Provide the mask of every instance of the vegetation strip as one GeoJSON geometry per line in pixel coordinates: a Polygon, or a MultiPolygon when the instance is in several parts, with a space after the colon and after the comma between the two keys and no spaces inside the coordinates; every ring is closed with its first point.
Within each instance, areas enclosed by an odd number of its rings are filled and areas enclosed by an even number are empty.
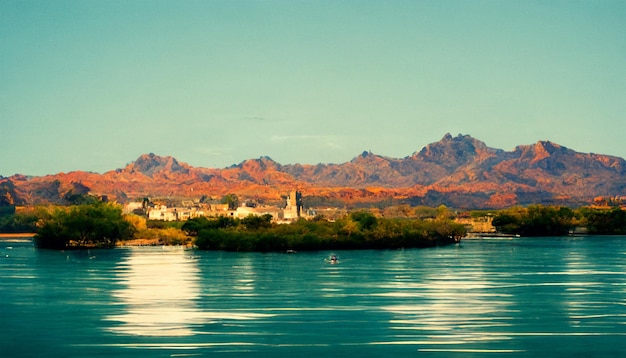
{"type": "MultiPolygon", "coordinates": [[[[429,210],[437,216],[425,218],[393,218],[381,217],[369,211],[354,211],[335,220],[326,220],[322,215],[310,220],[299,219],[288,224],[273,223],[271,215],[251,216],[240,219],[228,217],[200,217],[185,221],[169,222],[148,220],[144,217],[132,214],[124,214],[120,205],[95,201],[66,207],[33,207],[27,210],[4,209],[0,216],[0,231],[16,236],[24,236],[23,232],[36,232],[34,239],[38,247],[56,249],[107,248],[122,245],[190,245],[205,250],[276,252],[292,252],[300,250],[387,249],[430,247],[455,243],[467,234],[467,228],[462,224],[453,222],[454,214],[444,207],[429,210]]],[[[473,215],[489,216],[498,234],[521,236],[560,236],[569,234],[584,228],[584,234],[626,235],[626,211],[618,207],[608,208],[583,207],[576,209],[552,206],[532,205],[528,207],[516,207],[492,212],[476,211],[473,215]]],[[[423,213],[425,208],[404,208],[402,212],[413,210],[414,214],[423,213]]]]}

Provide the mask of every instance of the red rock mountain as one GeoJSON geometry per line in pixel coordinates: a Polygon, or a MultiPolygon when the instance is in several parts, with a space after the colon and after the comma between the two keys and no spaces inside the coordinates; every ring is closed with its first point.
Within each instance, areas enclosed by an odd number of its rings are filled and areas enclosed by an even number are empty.
{"type": "Polygon", "coordinates": [[[348,204],[405,203],[436,206],[442,204],[459,208],[497,208],[534,203],[570,205],[587,204],[596,196],[626,195],[626,160],[614,156],[580,153],[548,141],[541,141],[533,145],[519,146],[512,151],[490,148],[480,141],[467,135],[452,136],[447,133],[442,139],[405,158],[392,158],[364,152],[347,163],[308,165],[304,164],[282,165],[267,157],[253,159],[222,169],[192,167],[171,157],[164,157],[153,154],[143,155],[123,168],[101,174],[82,172],[63,173],[39,177],[14,176],[0,179],[0,201],[14,204],[63,203],[69,195],[89,193],[107,196],[121,202],[146,197],[193,198],[208,197],[219,198],[232,192],[241,197],[276,203],[291,190],[298,189],[313,203],[330,202],[348,204]]]}

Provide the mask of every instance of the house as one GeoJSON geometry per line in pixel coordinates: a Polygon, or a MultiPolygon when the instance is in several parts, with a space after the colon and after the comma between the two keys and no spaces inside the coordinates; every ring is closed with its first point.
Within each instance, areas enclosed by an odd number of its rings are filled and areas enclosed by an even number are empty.
{"type": "Polygon", "coordinates": [[[244,203],[235,210],[231,210],[228,204],[219,204],[195,203],[189,200],[182,201],[182,207],[168,207],[162,204],[145,203],[130,203],[125,211],[131,212],[143,206],[148,220],[175,221],[183,221],[199,217],[229,217],[242,219],[250,215],[260,216],[267,215],[271,215],[274,222],[289,222],[302,217],[309,217],[308,213],[303,210],[302,197],[301,192],[295,190],[290,192],[286,200],[286,206],[284,209],[279,207],[263,205],[259,206],[253,203],[244,203]]]}

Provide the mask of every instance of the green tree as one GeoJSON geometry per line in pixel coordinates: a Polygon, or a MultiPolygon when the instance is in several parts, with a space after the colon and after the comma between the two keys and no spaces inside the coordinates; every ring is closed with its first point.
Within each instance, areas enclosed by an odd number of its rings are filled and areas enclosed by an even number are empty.
{"type": "Polygon", "coordinates": [[[568,234],[573,227],[574,217],[574,213],[571,209],[564,207],[560,207],[537,205],[533,205],[526,208],[514,208],[500,212],[494,217],[493,224],[499,232],[510,234],[518,234],[524,236],[559,236],[568,234]]]}
{"type": "Polygon", "coordinates": [[[514,212],[509,210],[497,213],[494,217],[492,224],[496,229],[499,232],[506,234],[519,234],[521,230],[522,220],[522,213],[519,211],[514,212]]]}
{"type": "Polygon", "coordinates": [[[234,223],[239,225],[220,227],[214,227],[215,220],[208,220],[212,227],[198,228],[194,225],[192,229],[199,231],[195,242],[198,248],[212,250],[249,251],[320,250],[356,249],[388,249],[426,247],[451,244],[458,241],[465,233],[465,227],[448,220],[427,221],[406,219],[390,219],[378,218],[367,212],[357,212],[333,222],[323,220],[309,221],[302,219],[286,225],[270,225],[271,216],[266,218],[266,225],[263,225],[263,217],[250,216],[234,223]]]}
{"type": "Polygon", "coordinates": [[[210,220],[205,217],[199,217],[197,218],[193,218],[188,220],[182,225],[181,229],[188,235],[193,236],[197,236],[200,231],[204,229],[215,229],[219,228],[217,220],[210,220]]]}
{"type": "Polygon", "coordinates": [[[525,236],[559,236],[568,234],[572,227],[572,221],[574,214],[571,209],[564,207],[559,207],[536,205],[528,206],[528,211],[526,216],[522,222],[521,234],[525,236]]]}
{"type": "Polygon", "coordinates": [[[618,207],[615,207],[609,210],[593,209],[588,209],[583,211],[583,215],[584,217],[583,222],[590,234],[617,235],[622,235],[626,234],[626,212],[618,207]]]}
{"type": "Polygon", "coordinates": [[[377,223],[377,218],[372,214],[366,211],[357,211],[350,214],[350,218],[354,221],[358,223],[359,228],[361,231],[366,230],[371,230],[375,228],[377,223]]]}
{"type": "Polygon", "coordinates": [[[134,226],[123,218],[121,207],[100,202],[94,204],[74,206],[67,209],[57,209],[49,219],[45,220],[35,236],[35,241],[38,247],[56,249],[93,247],[113,247],[118,240],[123,240],[132,238],[134,231],[134,226]]]}
{"type": "Polygon", "coordinates": [[[248,229],[253,230],[261,228],[266,228],[271,227],[272,214],[265,214],[261,216],[250,214],[241,220],[241,224],[245,226],[247,230],[248,229]]]}
{"type": "Polygon", "coordinates": [[[228,204],[229,209],[231,210],[235,210],[238,208],[239,204],[239,200],[236,194],[227,194],[221,199],[221,203],[224,204],[228,204]]]}
{"type": "Polygon", "coordinates": [[[414,209],[414,215],[418,218],[422,219],[431,218],[435,218],[439,215],[440,211],[438,209],[426,206],[419,206],[414,209]]]}
{"type": "Polygon", "coordinates": [[[0,207],[0,232],[11,233],[32,233],[37,231],[37,223],[40,218],[33,211],[21,212],[16,213],[14,207],[0,207]],[[3,210],[6,213],[2,214],[3,210]]]}
{"type": "Polygon", "coordinates": [[[83,193],[71,190],[65,194],[63,198],[68,204],[72,205],[93,204],[99,201],[96,197],[83,193]]]}

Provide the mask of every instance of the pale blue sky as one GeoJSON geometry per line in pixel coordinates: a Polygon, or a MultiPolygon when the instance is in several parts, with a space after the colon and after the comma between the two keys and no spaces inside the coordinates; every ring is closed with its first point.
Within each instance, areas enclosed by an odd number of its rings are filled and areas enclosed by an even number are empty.
{"type": "Polygon", "coordinates": [[[447,134],[470,134],[492,147],[511,150],[517,145],[548,139],[575,150],[626,157],[626,1],[479,1],[365,1],[340,1],[80,0],[28,1],[0,0],[0,175],[24,174],[39,175],[78,170],[101,172],[123,167],[143,153],[169,155],[195,166],[219,168],[266,155],[281,163],[344,163],[365,150],[391,157],[405,157],[447,134]]]}

